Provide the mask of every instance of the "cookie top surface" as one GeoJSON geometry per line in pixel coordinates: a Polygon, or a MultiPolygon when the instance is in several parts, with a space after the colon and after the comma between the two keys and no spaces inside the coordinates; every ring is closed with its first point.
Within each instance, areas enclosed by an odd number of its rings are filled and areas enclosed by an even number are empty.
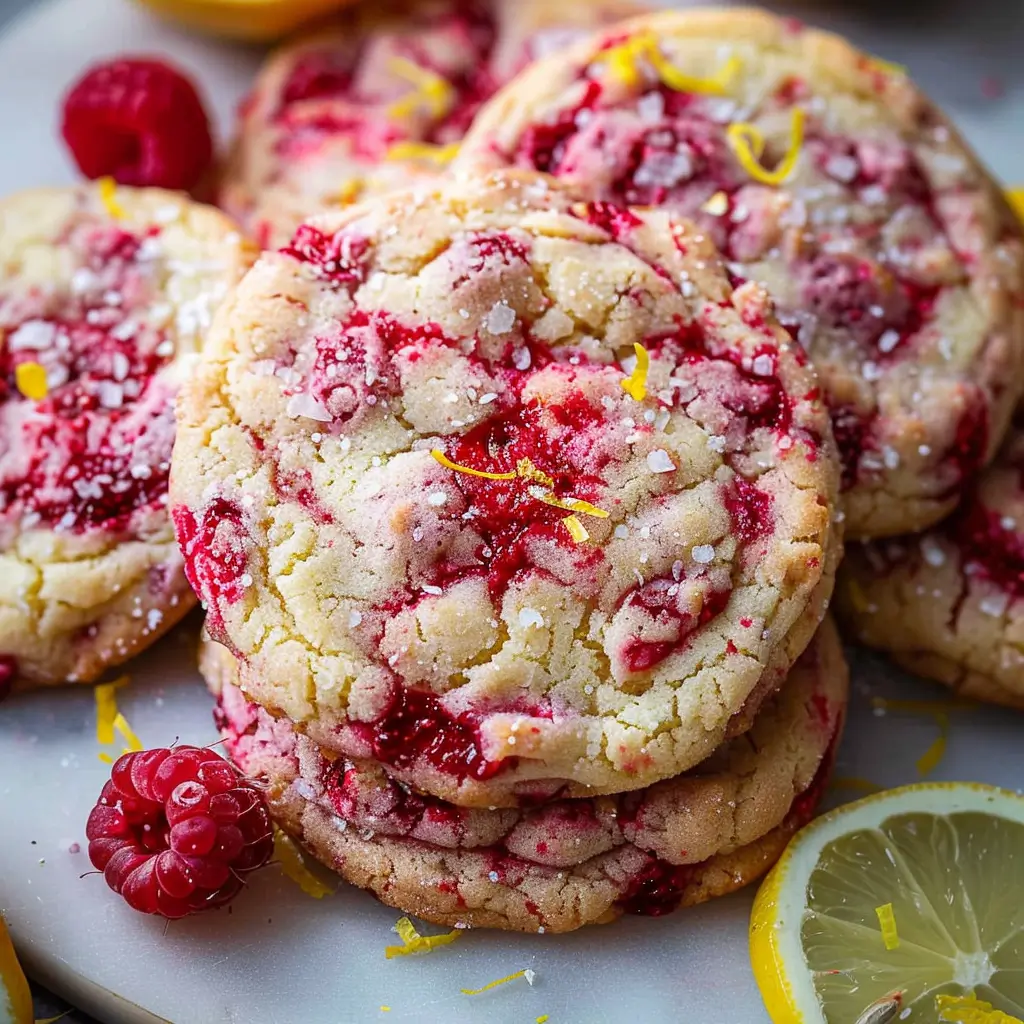
{"type": "Polygon", "coordinates": [[[436,176],[446,165],[481,104],[526,63],[563,46],[591,28],[637,13],[641,8],[628,0],[516,0],[511,4],[492,0],[429,0],[412,4],[400,0],[343,13],[337,25],[289,43],[270,57],[242,111],[238,134],[222,185],[222,203],[265,247],[284,245],[300,221],[315,213],[436,176]]]}
{"type": "Polygon", "coordinates": [[[671,208],[693,218],[725,254],[734,281],[752,279],[769,287],[785,324],[811,354],[824,383],[843,460],[847,528],[855,536],[890,535],[924,528],[951,511],[963,482],[993,456],[1020,390],[1024,319],[1021,230],[998,189],[942,114],[916,89],[901,70],[875,61],[837,38],[760,11],[704,11],[657,13],[607,30],[561,57],[539,63],[515,79],[481,111],[453,169],[514,165],[548,172],[587,188],[592,198],[671,208]]]}
{"type": "Polygon", "coordinates": [[[838,607],[854,633],[871,646],[890,652],[913,671],[940,680],[964,695],[1011,706],[1024,707],[1024,480],[1024,429],[1019,416],[994,463],[982,474],[953,515],[941,525],[921,535],[849,546],[838,607]]]}
{"type": "MultiPolygon", "coordinates": [[[[235,227],[218,212],[166,191],[119,189],[84,187],[27,191],[0,202],[0,568],[0,655],[15,658],[28,676],[50,682],[55,671],[73,671],[65,635],[94,624],[93,615],[142,571],[130,545],[163,545],[170,556],[173,538],[165,504],[174,431],[174,397],[189,358],[198,351],[216,305],[240,277],[251,256],[235,227]]],[[[88,635],[77,638],[88,648],[88,635]]]]}
{"type": "Polygon", "coordinates": [[[820,390],[801,353],[775,324],[766,294],[753,283],[733,292],[708,240],[674,215],[579,202],[571,192],[534,175],[500,174],[381,199],[300,228],[290,248],[263,256],[222,309],[200,368],[183,389],[172,479],[173,519],[213,635],[241,654],[248,692],[299,722],[337,723],[338,747],[411,769],[418,785],[445,798],[492,801],[519,781],[560,778],[612,792],[669,777],[707,756],[767,671],[788,669],[786,637],[824,587],[839,533],[832,523],[839,470],[820,390]]]}
{"type": "MultiPolygon", "coordinates": [[[[452,914],[451,923],[477,923],[477,914],[489,908],[499,920],[479,922],[534,931],[571,920],[572,898],[566,898],[566,878],[592,895],[612,878],[616,884],[610,896],[616,911],[664,913],[684,897],[684,888],[708,871],[709,859],[732,854],[758,841],[820,796],[820,778],[832,761],[847,700],[848,674],[835,626],[827,619],[778,692],[761,710],[751,731],[722,745],[709,759],[685,774],[643,790],[614,797],[554,801],[526,809],[466,809],[414,793],[371,763],[338,759],[256,705],[248,704],[238,688],[234,657],[221,646],[213,643],[203,651],[204,673],[220,696],[218,719],[230,755],[245,773],[266,783],[273,808],[282,811],[286,828],[295,805],[327,814],[336,840],[353,833],[365,843],[344,857],[349,872],[372,872],[383,854],[407,867],[368,883],[377,891],[392,889],[404,869],[419,875],[421,902],[398,904],[411,913],[452,914]]],[[[305,814],[301,834],[329,864],[334,851],[324,845],[324,828],[310,828],[305,814]]]]}

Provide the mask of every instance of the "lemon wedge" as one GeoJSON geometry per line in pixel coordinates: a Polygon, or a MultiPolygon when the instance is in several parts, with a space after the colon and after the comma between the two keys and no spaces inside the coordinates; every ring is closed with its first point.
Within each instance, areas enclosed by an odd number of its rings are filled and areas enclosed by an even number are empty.
{"type": "Polygon", "coordinates": [[[1024,1016],[1024,798],[1004,789],[965,783],[936,783],[910,786],[881,793],[837,809],[816,820],[795,837],[758,892],[751,916],[750,947],[753,970],[773,1024],[933,1024],[962,1018],[949,1015],[953,1005],[988,1006],[984,1016],[969,1019],[994,1024],[1024,1016]]]}
{"type": "Polygon", "coordinates": [[[2,917],[0,917],[0,1024],[33,1024],[33,1010],[29,986],[19,963],[2,917]]]}

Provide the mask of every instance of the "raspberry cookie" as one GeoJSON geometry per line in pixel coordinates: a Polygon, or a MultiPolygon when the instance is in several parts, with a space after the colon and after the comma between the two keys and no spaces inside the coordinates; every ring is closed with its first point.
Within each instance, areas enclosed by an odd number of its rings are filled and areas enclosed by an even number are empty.
{"type": "Polygon", "coordinates": [[[265,782],[276,819],[347,880],[375,892],[382,901],[435,923],[529,931],[565,931],[627,913],[661,914],[729,892],[753,880],[771,865],[790,835],[808,819],[821,795],[841,726],[847,693],[847,671],[835,627],[827,620],[775,698],[763,707],[749,733],[726,744],[689,773],[624,796],[558,801],[523,810],[466,810],[416,793],[390,779],[377,765],[340,760],[245,698],[232,682],[236,663],[226,648],[210,643],[203,652],[204,672],[221,699],[217,717],[231,756],[248,775],[265,782]]]}
{"type": "Polygon", "coordinates": [[[1024,709],[1024,477],[1024,425],[1015,425],[995,462],[982,476],[951,518],[924,535],[848,547],[839,602],[845,623],[864,644],[886,651],[909,670],[941,681],[966,696],[1024,709]]]}
{"type": "Polygon", "coordinates": [[[516,0],[504,3],[499,0],[430,0],[413,4],[398,1],[347,14],[334,28],[300,39],[277,52],[264,68],[242,112],[239,133],[223,183],[221,201],[266,248],[284,244],[300,222],[315,213],[436,176],[447,163],[481,103],[529,61],[558,49],[596,26],[637,13],[642,8],[628,0],[516,0]]]}
{"type": "Polygon", "coordinates": [[[263,256],[222,309],[200,368],[183,390],[172,480],[173,516],[194,587],[208,608],[208,630],[242,657],[244,686],[255,700],[285,714],[338,753],[387,762],[418,787],[455,802],[508,803],[537,783],[571,784],[586,793],[637,788],[676,774],[710,755],[738,715],[776,686],[809,639],[829,591],[839,535],[832,523],[839,474],[826,411],[812,371],[775,321],[765,291],[753,283],[733,291],[710,242],[673,214],[586,203],[541,176],[512,172],[386,197],[301,226],[289,248],[263,256]]]}
{"type": "Polygon", "coordinates": [[[762,12],[709,10],[658,14],[634,20],[524,72],[480,113],[453,169],[511,165],[540,170],[586,187],[592,199],[669,208],[695,219],[725,254],[733,281],[756,280],[770,289],[784,323],[809,351],[821,376],[843,459],[847,528],[858,537],[886,536],[925,528],[952,511],[964,482],[994,455],[1020,390],[1024,319],[1021,230],[1002,195],[942,114],[896,69],[879,63],[839,39],[762,12]]]}
{"type": "Polygon", "coordinates": [[[193,605],[166,508],[168,471],[175,430],[173,403],[189,355],[198,351],[216,305],[249,264],[249,249],[223,215],[169,192],[89,187],[28,191],[0,202],[0,693],[14,686],[88,682],[153,641],[193,605]]]}

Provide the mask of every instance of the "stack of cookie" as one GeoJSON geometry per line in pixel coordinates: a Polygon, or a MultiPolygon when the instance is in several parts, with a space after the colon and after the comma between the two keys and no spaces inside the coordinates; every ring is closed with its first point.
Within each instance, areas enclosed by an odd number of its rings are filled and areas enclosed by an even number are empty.
{"type": "MultiPolygon", "coordinates": [[[[257,263],[219,312],[201,367],[183,392],[172,476],[172,517],[211,635],[202,657],[231,753],[247,772],[266,780],[277,821],[340,874],[397,907],[438,923],[560,932],[629,912],[658,914],[732,890],[763,873],[815,806],[826,781],[846,706],[846,668],[826,612],[845,531],[860,540],[925,529],[953,510],[963,487],[996,450],[1020,391],[1024,244],[998,191],[942,117],[896,69],[871,60],[839,40],[754,11],[651,14],[608,29],[526,69],[479,110],[450,172],[416,170],[416,185],[313,218],[257,263]]],[[[283,190],[256,184],[254,125],[304,143],[256,94],[231,171],[251,224],[263,232],[274,210],[320,209],[325,168],[363,188],[383,150],[342,117],[313,133],[315,175],[283,163],[271,175],[283,190]]],[[[418,60],[416,153],[449,141],[430,102],[457,120],[456,88],[437,85],[437,49],[373,35],[389,59],[418,60]]],[[[278,57],[268,80],[284,96],[294,78],[334,104],[358,100],[352,82],[374,69],[370,44],[330,69],[300,43],[301,62],[278,57]]]]}

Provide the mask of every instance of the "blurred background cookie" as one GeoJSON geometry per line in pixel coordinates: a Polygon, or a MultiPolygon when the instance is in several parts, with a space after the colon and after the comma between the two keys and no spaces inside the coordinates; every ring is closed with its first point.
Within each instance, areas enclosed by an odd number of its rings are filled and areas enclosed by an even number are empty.
{"type": "Polygon", "coordinates": [[[0,202],[0,688],[90,681],[151,643],[194,605],[167,513],[167,483],[175,431],[174,398],[191,359],[201,346],[216,306],[247,267],[251,253],[234,225],[216,211],[170,192],[117,188],[108,184],[24,192],[0,202]]]}

